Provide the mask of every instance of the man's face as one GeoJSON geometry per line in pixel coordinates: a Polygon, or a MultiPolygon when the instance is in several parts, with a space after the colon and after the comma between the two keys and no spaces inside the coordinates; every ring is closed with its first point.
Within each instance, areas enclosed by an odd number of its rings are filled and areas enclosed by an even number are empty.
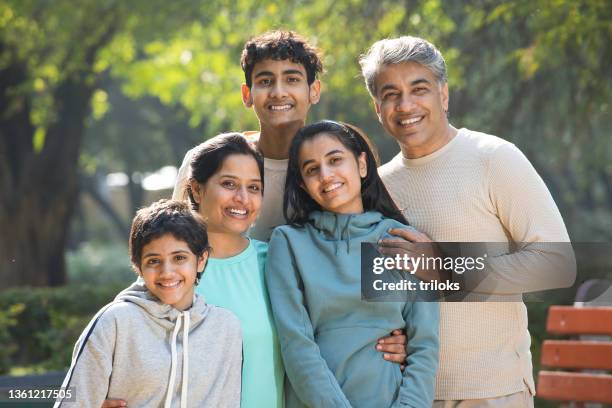
{"type": "Polygon", "coordinates": [[[387,132],[397,140],[400,145],[403,155],[408,158],[417,158],[430,154],[442,147],[448,140],[448,134],[449,128],[446,113],[448,109],[448,84],[440,84],[432,72],[422,65],[412,61],[384,66],[375,79],[376,93],[374,100],[376,112],[381,123],[387,132]]]}
{"type": "Polygon", "coordinates": [[[308,86],[306,71],[303,65],[287,60],[277,60],[267,59],[256,63],[252,73],[252,85],[250,89],[244,83],[242,87],[243,103],[248,107],[253,107],[262,127],[267,126],[277,127],[297,122],[304,123],[311,104],[318,103],[320,92],[320,82],[316,80],[308,86]]]}

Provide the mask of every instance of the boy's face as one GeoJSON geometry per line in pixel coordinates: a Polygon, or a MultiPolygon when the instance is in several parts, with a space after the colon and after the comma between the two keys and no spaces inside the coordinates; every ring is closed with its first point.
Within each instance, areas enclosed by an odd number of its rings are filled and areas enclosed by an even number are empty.
{"type": "Polygon", "coordinates": [[[140,273],[144,280],[147,289],[163,303],[170,305],[181,311],[187,309],[192,305],[196,273],[204,268],[207,257],[207,253],[198,258],[190,249],[186,242],[177,239],[171,234],[166,234],[151,241],[143,247],[140,269],[140,273]]]}
{"type": "Polygon", "coordinates": [[[320,94],[320,82],[316,79],[312,84],[308,84],[306,71],[303,65],[289,60],[280,60],[266,59],[255,64],[252,74],[252,86],[250,90],[246,84],[242,84],[242,93],[243,101],[246,107],[253,107],[262,127],[266,126],[277,127],[289,124],[293,122],[305,122],[310,106],[318,102],[320,94]]]}

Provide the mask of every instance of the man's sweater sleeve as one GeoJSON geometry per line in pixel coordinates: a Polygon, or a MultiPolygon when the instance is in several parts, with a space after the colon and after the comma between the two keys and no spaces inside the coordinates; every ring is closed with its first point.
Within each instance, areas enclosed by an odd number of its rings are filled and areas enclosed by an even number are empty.
{"type": "Polygon", "coordinates": [[[403,312],[406,323],[407,345],[408,353],[398,396],[392,405],[392,408],[408,407],[412,408],[431,407],[433,403],[435,387],[435,380],[439,359],[439,304],[435,302],[418,302],[406,305],[403,312]]]}
{"type": "Polygon", "coordinates": [[[304,302],[303,287],[301,277],[294,260],[294,254],[289,246],[287,238],[282,231],[276,229],[273,233],[270,241],[265,276],[272,309],[280,341],[283,360],[287,375],[293,388],[304,405],[314,408],[351,407],[350,403],[344,395],[340,386],[321,355],[319,347],[315,342],[312,324],[304,302]]]}
{"type": "MultiPolygon", "coordinates": [[[[100,407],[107,397],[112,369],[113,352],[115,347],[116,329],[115,322],[112,314],[107,311],[97,319],[98,314],[84,330],[77,342],[74,349],[70,368],[64,381],[62,387],[70,388],[77,406],[100,407]]],[[[75,406],[73,402],[56,402],[54,408],[66,406],[70,407],[75,406]]]]}
{"type": "Polygon", "coordinates": [[[507,254],[489,257],[486,262],[486,268],[480,273],[470,273],[478,283],[477,292],[504,294],[530,292],[572,286],[576,277],[576,261],[562,217],[546,185],[528,160],[517,147],[508,143],[498,147],[489,159],[487,181],[489,198],[500,220],[516,247],[514,251],[507,254]]]}

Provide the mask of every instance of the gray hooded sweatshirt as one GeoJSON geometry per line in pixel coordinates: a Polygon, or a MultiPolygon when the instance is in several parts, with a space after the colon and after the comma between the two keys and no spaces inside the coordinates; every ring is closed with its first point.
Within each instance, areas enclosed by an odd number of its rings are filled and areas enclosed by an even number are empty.
{"type": "Polygon", "coordinates": [[[129,407],[239,407],[240,401],[242,350],[241,334],[239,321],[231,312],[205,303],[203,297],[195,296],[191,309],[180,312],[171,306],[160,303],[146,288],[143,280],[139,280],[120,293],[113,302],[101,309],[85,329],[75,345],[71,366],[62,387],[72,387],[72,403],[68,399],[56,402],[55,406],[100,407],[106,398],[119,398],[127,400],[129,407]]]}

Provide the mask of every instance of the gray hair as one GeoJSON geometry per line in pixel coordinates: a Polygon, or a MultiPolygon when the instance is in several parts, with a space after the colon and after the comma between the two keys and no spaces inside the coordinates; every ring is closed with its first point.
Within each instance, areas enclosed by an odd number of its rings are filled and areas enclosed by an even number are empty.
{"type": "Polygon", "coordinates": [[[367,88],[372,97],[376,96],[375,80],[380,71],[383,66],[397,64],[410,61],[418,63],[429,69],[434,75],[439,83],[443,84],[447,82],[446,63],[441,53],[433,44],[419,37],[407,36],[403,36],[395,39],[385,39],[375,42],[366,53],[360,56],[359,61],[367,88]]]}

